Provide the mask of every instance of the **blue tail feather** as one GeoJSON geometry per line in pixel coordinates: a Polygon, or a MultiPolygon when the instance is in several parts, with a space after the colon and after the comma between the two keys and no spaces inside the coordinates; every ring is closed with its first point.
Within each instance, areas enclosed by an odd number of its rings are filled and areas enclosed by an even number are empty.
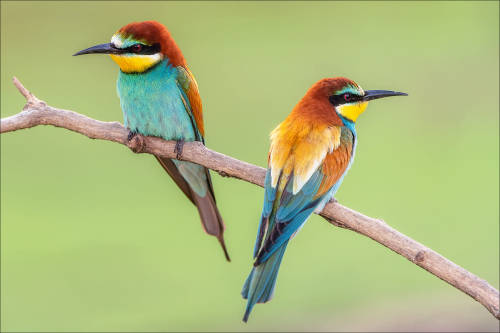
{"type": "Polygon", "coordinates": [[[264,303],[268,301],[272,298],[274,292],[277,276],[282,259],[284,253],[288,242],[286,242],[270,256],[268,260],[252,268],[252,270],[245,283],[242,292],[243,298],[248,299],[245,313],[243,319],[246,323],[253,308],[256,303],[264,303]]]}
{"type": "Polygon", "coordinates": [[[251,271],[244,284],[241,294],[244,299],[247,299],[248,297],[250,284],[255,271],[255,267],[253,267],[251,271]]]}

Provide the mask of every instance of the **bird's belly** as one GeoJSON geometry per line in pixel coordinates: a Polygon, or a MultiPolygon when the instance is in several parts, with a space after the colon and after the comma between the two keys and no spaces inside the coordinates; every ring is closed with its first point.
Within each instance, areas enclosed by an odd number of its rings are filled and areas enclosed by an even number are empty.
{"type": "Polygon", "coordinates": [[[124,117],[125,126],[131,130],[139,133],[143,135],[160,137],[167,140],[174,140],[195,141],[195,134],[192,122],[185,108],[179,88],[174,78],[155,80],[155,78],[142,77],[145,75],[129,75],[121,73],[117,85],[120,102],[124,117]]]}

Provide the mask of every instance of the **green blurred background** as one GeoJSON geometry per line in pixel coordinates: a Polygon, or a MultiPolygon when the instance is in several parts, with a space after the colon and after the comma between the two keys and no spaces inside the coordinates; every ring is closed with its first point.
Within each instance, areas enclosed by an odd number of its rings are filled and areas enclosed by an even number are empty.
{"type": "MultiPolygon", "coordinates": [[[[1,2],[1,117],[11,116],[21,110],[25,101],[10,82],[15,74],[37,96],[54,106],[70,109],[104,121],[123,120],[115,87],[118,69],[108,56],[71,57],[75,51],[107,41],[116,30],[128,22],[155,19],[165,24],[176,39],[198,81],[204,105],[208,147],[251,163],[265,166],[269,134],[315,81],[325,77],[348,76],[366,89],[392,89],[409,93],[409,97],[374,101],[358,121],[359,144],[355,162],[336,197],[343,205],[380,219],[497,286],[499,278],[499,2],[307,2],[38,2],[1,2]]],[[[498,330],[498,322],[480,304],[379,244],[358,234],[333,227],[315,215],[288,248],[280,273],[274,301],[256,307],[247,326],[241,322],[244,305],[239,293],[252,264],[251,255],[263,198],[263,189],[237,180],[213,177],[219,206],[227,223],[226,240],[234,262],[226,263],[216,240],[202,233],[197,212],[151,156],[132,154],[127,148],[110,142],[92,141],[79,134],[51,127],[41,127],[1,135],[1,330],[6,331],[166,331],[313,330],[317,331],[380,330],[498,330]]]]}

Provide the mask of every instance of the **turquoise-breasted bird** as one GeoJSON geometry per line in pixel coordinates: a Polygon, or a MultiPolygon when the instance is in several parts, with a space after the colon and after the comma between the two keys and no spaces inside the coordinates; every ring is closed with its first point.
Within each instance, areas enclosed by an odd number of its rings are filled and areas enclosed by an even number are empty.
{"type": "MultiPolygon", "coordinates": [[[[112,37],[110,43],[97,45],[78,52],[73,55],[94,54],[108,54],[120,67],[117,89],[124,118],[125,125],[130,131],[129,140],[136,134],[159,137],[167,140],[178,140],[177,149],[182,150],[182,143],[186,141],[200,141],[204,143],[204,128],[202,112],[202,106],[197,83],[182,54],[166,27],[156,21],[132,22],[121,28],[112,37]]],[[[209,172],[207,168],[190,162],[156,156],[157,160],[188,198],[197,206],[204,230],[218,239],[222,247],[227,260],[230,261],[223,237],[224,223],[217,207],[209,172]]]]}
{"type": "Polygon", "coordinates": [[[262,214],[254,250],[254,265],[243,287],[242,295],[247,301],[246,309],[243,319],[246,323],[254,304],[268,302],[273,295],[278,272],[282,258],[289,241],[303,225],[312,213],[321,211],[327,202],[333,198],[353,160],[357,143],[355,124],[358,117],[365,109],[369,101],[380,98],[407,94],[393,91],[377,90],[364,91],[359,85],[348,79],[340,77],[323,79],[314,84],[294,108],[287,118],[271,132],[270,138],[271,142],[265,184],[265,194],[262,214]]]}

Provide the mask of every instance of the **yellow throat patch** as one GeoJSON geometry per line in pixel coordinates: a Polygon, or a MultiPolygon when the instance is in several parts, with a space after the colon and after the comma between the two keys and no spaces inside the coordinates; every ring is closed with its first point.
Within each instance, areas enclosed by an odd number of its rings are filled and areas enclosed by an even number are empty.
{"type": "Polygon", "coordinates": [[[119,66],[122,71],[126,73],[140,73],[146,71],[161,60],[161,55],[159,53],[150,55],[134,54],[120,55],[114,54],[110,54],[110,56],[119,66]]]}
{"type": "Polygon", "coordinates": [[[350,104],[345,104],[337,106],[338,112],[344,117],[354,122],[356,121],[360,114],[364,112],[368,104],[368,102],[362,102],[358,103],[350,104]]]}

